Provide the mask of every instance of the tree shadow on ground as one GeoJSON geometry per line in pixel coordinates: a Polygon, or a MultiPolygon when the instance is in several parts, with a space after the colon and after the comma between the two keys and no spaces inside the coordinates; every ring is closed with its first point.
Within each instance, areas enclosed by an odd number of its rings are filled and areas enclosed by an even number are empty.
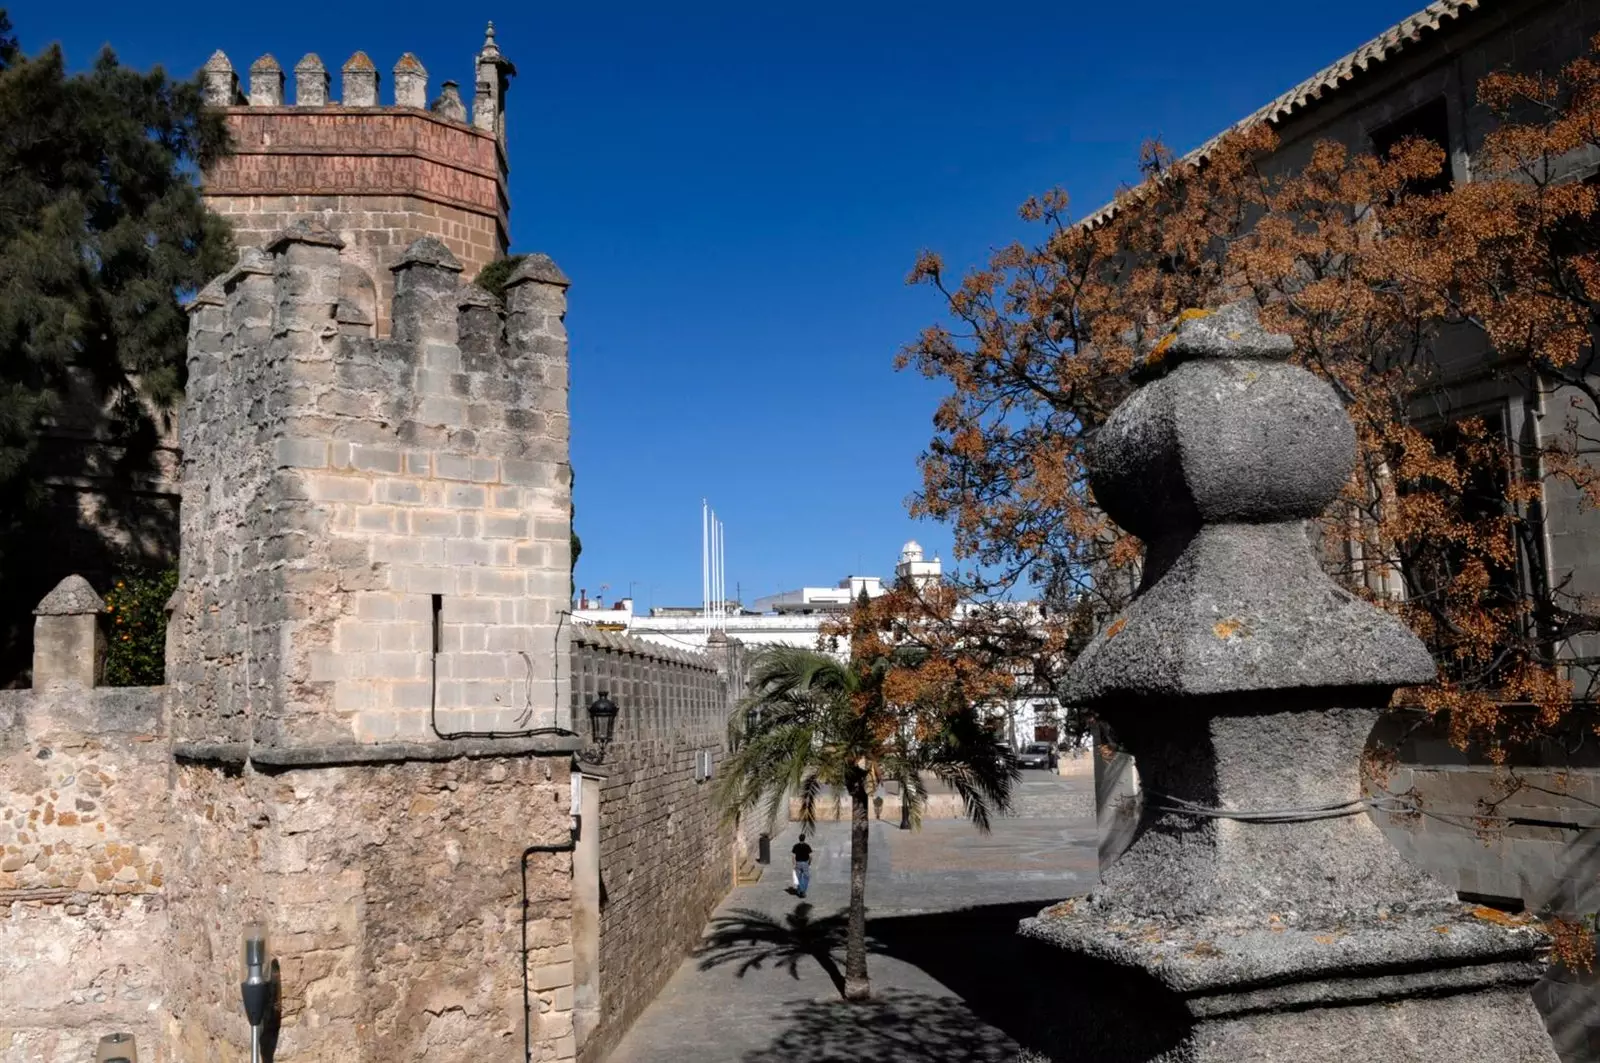
{"type": "Polygon", "coordinates": [[[842,995],[845,980],[833,953],[843,950],[846,930],[846,915],[844,911],[818,919],[813,917],[813,905],[802,903],[781,918],[755,909],[739,908],[712,919],[708,934],[696,951],[701,971],[736,963],[739,978],[770,963],[776,968],[786,969],[792,978],[798,979],[800,962],[809,959],[818,964],[842,995]]]}
{"type": "MultiPolygon", "coordinates": [[[[928,914],[868,919],[869,952],[917,967],[949,990],[949,997],[880,987],[869,1004],[821,1001],[802,1006],[769,1046],[746,1057],[746,1063],[777,1063],[802,1057],[813,1063],[865,1059],[895,1061],[1017,1060],[1128,1063],[1159,1058],[1179,1047],[1188,1029],[1180,1002],[1153,980],[1100,961],[1087,959],[1017,933],[1018,922],[1039,913],[1041,902],[1027,902],[928,914]]],[[[842,991],[839,959],[844,944],[846,912],[817,918],[808,904],[782,916],[740,908],[717,918],[698,953],[702,970],[737,962],[739,976],[770,963],[797,978],[800,963],[816,961],[842,991]]]]}
{"type": "Polygon", "coordinates": [[[871,1001],[856,1004],[840,1000],[807,1002],[796,1009],[787,1025],[770,1045],[745,1055],[743,1063],[862,1063],[924,1063],[928,1061],[971,1063],[1004,1063],[1018,1058],[1018,1047],[953,999],[891,989],[877,991],[871,1001]]]}

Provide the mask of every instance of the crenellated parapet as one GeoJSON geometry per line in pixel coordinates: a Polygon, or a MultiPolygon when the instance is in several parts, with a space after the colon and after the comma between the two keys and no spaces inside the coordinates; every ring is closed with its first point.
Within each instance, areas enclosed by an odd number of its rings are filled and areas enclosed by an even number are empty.
{"type": "MultiPolygon", "coordinates": [[[[341,95],[333,97],[331,73],[317,53],[308,53],[293,66],[293,100],[286,92],[289,83],[280,62],[270,54],[262,55],[248,67],[248,81],[242,92],[239,77],[229,57],[218,49],[200,70],[205,101],[213,107],[382,107],[380,73],[365,51],[355,51],[341,68],[341,95]]],[[[483,49],[474,59],[474,98],[470,123],[464,109],[458,115],[447,101],[462,101],[457,81],[442,82],[440,95],[428,101],[428,72],[414,52],[401,55],[391,70],[390,104],[395,108],[422,110],[503,136],[504,97],[515,68],[499,51],[491,22],[483,49]]]]}
{"type": "Polygon", "coordinates": [[[504,305],[463,280],[461,263],[436,239],[413,240],[393,266],[392,336],[377,339],[342,324],[346,248],[337,233],[300,219],[259,249],[245,249],[236,268],[205,289],[191,306],[190,385],[181,421],[184,427],[183,550],[168,653],[175,736],[180,743],[241,746],[253,750],[448,742],[456,737],[570,725],[565,666],[570,630],[560,622],[569,592],[570,544],[565,277],[546,256],[533,256],[509,279],[504,305]]]}
{"type": "MultiPolygon", "coordinates": [[[[225,53],[216,52],[200,71],[205,99],[225,114],[235,149],[205,173],[203,191],[210,206],[231,222],[239,245],[260,246],[296,218],[315,217],[343,240],[353,261],[375,280],[380,308],[389,305],[394,291],[388,277],[399,253],[421,235],[436,238],[461,262],[468,277],[507,250],[509,205],[505,148],[505,96],[515,68],[500,52],[491,24],[481,49],[472,58],[473,97],[469,104],[456,81],[447,80],[430,96],[430,74],[417,55],[405,52],[385,75],[365,52],[355,52],[335,73],[313,52],[294,63],[291,79],[275,56],[265,55],[251,63],[243,80],[225,53]]],[[[381,336],[389,329],[382,310],[371,323],[381,336]]]]}

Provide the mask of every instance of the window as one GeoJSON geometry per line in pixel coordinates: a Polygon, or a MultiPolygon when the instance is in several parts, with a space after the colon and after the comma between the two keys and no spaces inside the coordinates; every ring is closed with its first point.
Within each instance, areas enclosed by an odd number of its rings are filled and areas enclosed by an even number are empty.
{"type": "Polygon", "coordinates": [[[1444,98],[1440,97],[1373,131],[1371,137],[1374,153],[1381,158],[1386,158],[1393,147],[1408,138],[1418,138],[1431,141],[1445,152],[1444,163],[1439,173],[1433,177],[1409,182],[1406,190],[1412,194],[1430,194],[1448,191],[1452,186],[1448,113],[1444,98]]]}

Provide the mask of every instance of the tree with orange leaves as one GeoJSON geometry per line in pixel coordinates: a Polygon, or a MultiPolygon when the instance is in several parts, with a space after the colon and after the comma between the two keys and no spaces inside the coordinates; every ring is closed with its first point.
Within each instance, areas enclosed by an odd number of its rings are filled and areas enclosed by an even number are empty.
{"type": "Polygon", "coordinates": [[[1024,204],[1022,216],[1044,228],[1037,244],[1008,246],[952,286],[937,255],[924,254],[910,276],[942,293],[954,324],[930,328],[901,354],[900,362],[952,387],[937,411],[913,514],[952,523],[958,555],[975,561],[989,593],[1032,581],[1055,606],[1044,622],[1062,629],[1087,607],[1101,617],[1119,610],[1138,583],[1141,545],[1103,517],[1088,489],[1085,442],[1130,390],[1135,363],[1160,344],[1181,312],[1254,296],[1268,325],[1294,337],[1298,362],[1334,384],[1358,429],[1360,461],[1341,502],[1321,521],[1327,562],[1352,589],[1401,614],[1428,643],[1441,664],[1438,682],[1408,694],[1414,703],[1449,716],[1457,742],[1483,736],[1497,749],[1505,704],[1529,704],[1536,724],[1552,725],[1572,707],[1572,676],[1600,672],[1600,659],[1578,651],[1582,636],[1600,634],[1600,608],[1543,573],[1539,518],[1544,492],[1557,482],[1591,506],[1600,503],[1600,482],[1589,456],[1600,435],[1593,341],[1600,329],[1600,204],[1594,184],[1570,180],[1565,168],[1581,149],[1600,151],[1600,61],[1591,54],[1548,78],[1501,73],[1483,79],[1478,98],[1500,121],[1474,160],[1475,180],[1442,192],[1425,190],[1445,162],[1442,150],[1424,140],[1403,141],[1381,159],[1323,141],[1299,171],[1274,168],[1275,133],[1263,123],[1232,132],[1195,157],[1176,159],[1157,145],[1143,153],[1142,181],[1089,221],[1072,223],[1059,190],[1024,204]],[[1492,354],[1494,372],[1568,408],[1564,429],[1537,440],[1514,439],[1481,418],[1450,416],[1448,353],[1473,333],[1492,354]]]}
{"type": "Polygon", "coordinates": [[[865,925],[870,799],[882,783],[896,783],[915,823],[927,798],[925,776],[937,777],[960,794],[973,824],[987,831],[992,814],[1006,810],[1018,773],[1010,751],[980,709],[1008,687],[1009,677],[983,668],[974,655],[941,652],[941,637],[927,634],[926,608],[945,609],[945,598],[936,587],[927,596],[899,590],[874,600],[862,599],[823,637],[848,643],[848,658],[827,650],[777,646],[765,650],[752,662],[749,695],[740,702],[730,726],[730,750],[717,783],[717,800],[729,818],[763,805],[773,818],[792,794],[798,798],[802,829],[814,831],[817,805],[827,791],[849,801],[851,814],[850,892],[843,992],[848,1000],[869,998],[865,925]]]}

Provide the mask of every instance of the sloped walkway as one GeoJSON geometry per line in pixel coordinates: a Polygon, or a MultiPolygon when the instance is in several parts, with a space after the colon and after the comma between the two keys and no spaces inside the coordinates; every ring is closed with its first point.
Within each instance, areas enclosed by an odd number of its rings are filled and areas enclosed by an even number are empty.
{"type": "Polygon", "coordinates": [[[873,1002],[850,1005],[839,999],[848,886],[848,823],[819,825],[812,888],[804,901],[790,894],[788,849],[795,839],[793,828],[774,840],[773,863],[759,883],[735,890],[717,912],[699,955],[689,958],[609,1057],[608,1063],[648,1063],[683,1060],[695,1063],[825,1063],[1013,1060],[1025,1050],[1050,984],[1048,950],[1016,937],[1012,928],[1050,902],[1092,889],[1097,864],[1091,778],[1029,772],[1018,797],[1018,815],[1000,820],[988,836],[964,822],[927,821],[920,831],[905,832],[888,822],[874,822],[870,844],[868,900],[873,1002]]]}

